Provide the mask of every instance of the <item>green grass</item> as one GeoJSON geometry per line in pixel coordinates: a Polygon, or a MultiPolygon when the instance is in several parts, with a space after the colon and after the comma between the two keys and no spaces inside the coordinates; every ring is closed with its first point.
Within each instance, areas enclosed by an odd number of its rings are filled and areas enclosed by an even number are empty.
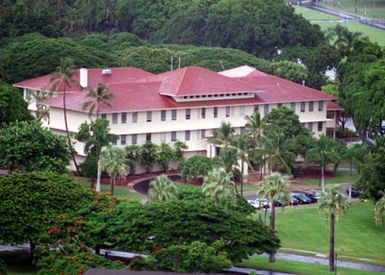
{"type": "MultiPolygon", "coordinates": [[[[334,174],[336,174],[336,177],[329,178],[325,178],[325,184],[345,184],[349,183],[350,180],[348,171],[338,171],[334,174]]],[[[319,185],[321,180],[319,178],[315,179],[303,179],[299,178],[294,180],[296,181],[303,184],[315,185],[319,185]]],[[[352,179],[354,183],[358,178],[358,176],[357,175],[353,175],[352,179]]]]}
{"type": "Polygon", "coordinates": [[[295,10],[295,11],[297,14],[301,14],[305,19],[310,20],[335,20],[340,19],[339,17],[331,15],[321,12],[300,6],[294,6],[295,10]]]}
{"type": "Polygon", "coordinates": [[[4,251],[0,253],[0,259],[1,259],[5,260],[7,269],[7,275],[17,275],[21,274],[26,275],[32,275],[37,273],[36,269],[31,265],[31,262],[28,254],[18,252],[4,251]]]}
{"type": "MultiPolygon", "coordinates": [[[[346,27],[352,32],[358,32],[362,33],[363,36],[367,36],[371,41],[376,42],[380,45],[385,46],[385,30],[383,30],[363,24],[351,22],[344,22],[342,23],[337,23],[339,24],[346,27]]],[[[336,26],[337,22],[317,22],[316,24],[320,26],[323,31],[327,30],[328,28],[336,26]]]]}
{"type": "MultiPolygon", "coordinates": [[[[340,216],[336,224],[336,251],[340,257],[344,257],[353,259],[356,258],[373,259],[379,264],[385,265],[385,228],[381,226],[376,226],[374,222],[374,206],[372,202],[354,202],[350,211],[340,216]]],[[[319,213],[316,205],[307,206],[287,207],[284,211],[278,210],[277,213],[276,227],[278,235],[282,243],[282,248],[311,251],[327,254],[329,245],[329,226],[324,214],[319,213]]]]}
{"type": "MultiPolygon", "coordinates": [[[[358,0],[358,5],[357,14],[363,16],[373,18],[381,19],[385,19],[385,1],[381,0],[375,0],[375,8],[373,5],[374,0],[358,0]],[[366,15],[365,12],[365,1],[366,3],[366,15]]],[[[329,0],[326,4],[324,1],[319,1],[319,4],[335,9],[344,11],[349,12],[355,14],[355,4],[356,0],[339,0],[334,2],[329,0]]]]}
{"type": "MultiPolygon", "coordinates": [[[[119,197],[117,198],[125,199],[133,201],[140,201],[141,199],[140,195],[133,191],[131,191],[126,187],[128,186],[115,186],[115,192],[114,196],[119,197]]],[[[90,188],[90,184],[87,179],[81,178],[77,178],[78,182],[82,185],[88,188],[90,188]]],[[[105,193],[110,191],[110,189],[108,185],[102,185],[101,188],[101,192],[105,193]]]]}
{"type": "MultiPolygon", "coordinates": [[[[253,268],[258,268],[268,270],[281,271],[286,272],[290,272],[298,274],[309,274],[314,275],[333,274],[328,271],[328,266],[325,265],[313,264],[277,259],[275,263],[269,263],[267,257],[259,256],[252,256],[249,260],[243,261],[241,265],[253,268]]],[[[353,275],[371,274],[376,275],[380,273],[374,272],[345,268],[341,268],[337,267],[338,273],[342,275],[346,274],[353,275]]]]}

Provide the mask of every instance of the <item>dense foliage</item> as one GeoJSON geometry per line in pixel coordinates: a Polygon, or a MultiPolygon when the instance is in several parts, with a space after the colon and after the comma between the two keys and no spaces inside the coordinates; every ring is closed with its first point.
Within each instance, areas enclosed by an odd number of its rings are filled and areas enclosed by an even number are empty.
{"type": "Polygon", "coordinates": [[[49,171],[64,172],[69,162],[69,151],[67,143],[64,137],[53,133],[50,130],[43,128],[39,122],[34,121],[30,123],[26,122],[19,122],[13,123],[0,131],[0,166],[9,168],[13,170],[32,171],[49,171]]]}
{"type": "Polygon", "coordinates": [[[211,158],[203,156],[194,156],[184,161],[181,165],[181,174],[184,179],[187,180],[191,181],[200,177],[203,177],[207,175],[212,169],[216,167],[221,166],[221,161],[217,158],[211,158]]]}
{"type": "Polygon", "coordinates": [[[0,243],[21,244],[28,242],[31,244],[31,248],[46,238],[48,230],[54,223],[58,215],[77,210],[87,199],[87,194],[80,185],[68,176],[51,173],[36,172],[32,173],[22,173],[0,177],[0,243]]]}
{"type": "Polygon", "coordinates": [[[33,119],[33,116],[29,112],[27,108],[28,106],[27,102],[25,102],[20,91],[13,87],[0,81],[0,128],[4,127],[7,124],[18,121],[29,121],[33,119]]]}

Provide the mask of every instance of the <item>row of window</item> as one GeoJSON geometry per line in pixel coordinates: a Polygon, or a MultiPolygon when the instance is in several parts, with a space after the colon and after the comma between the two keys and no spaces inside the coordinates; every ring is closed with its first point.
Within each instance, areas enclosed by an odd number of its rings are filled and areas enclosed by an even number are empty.
{"type": "MultiPolygon", "coordinates": [[[[239,106],[239,115],[243,118],[246,114],[246,106],[239,106]]],[[[205,119],[207,116],[207,108],[200,108],[200,118],[205,119]]],[[[154,113],[151,111],[146,111],[146,121],[150,123],[153,119],[152,114],[154,113]]],[[[161,121],[167,121],[167,110],[161,110],[161,121]]],[[[132,112],[132,123],[138,123],[138,112],[132,112]]],[[[112,113],[112,124],[118,124],[118,113],[112,113]]],[[[185,119],[190,121],[191,117],[191,109],[185,109],[185,119]]],[[[231,107],[226,105],[225,110],[225,117],[231,117],[231,107]]],[[[218,107],[212,107],[212,116],[217,119],[218,116],[218,107]]],[[[177,120],[177,109],[173,109],[171,112],[171,120],[177,120]]],[[[121,123],[123,124],[127,123],[127,113],[121,113],[121,123]]],[[[300,102],[300,112],[305,112],[306,108],[306,102],[300,102]]],[[[314,102],[309,102],[308,107],[308,112],[314,112],[314,102]]],[[[323,111],[324,107],[324,102],[319,100],[318,105],[318,111],[323,111]]],[[[270,105],[265,103],[264,108],[264,115],[267,115],[269,113],[270,105]]],[[[289,107],[295,112],[296,110],[296,103],[292,102],[289,107]]],[[[254,105],[254,111],[259,111],[259,105],[254,105]]],[[[278,103],[277,106],[279,108],[283,106],[283,103],[278,103]]],[[[102,114],[102,118],[107,118],[107,114],[102,114]]]]}
{"type": "MultiPolygon", "coordinates": [[[[314,131],[314,124],[316,124],[312,122],[308,122],[306,125],[305,127],[305,124],[306,123],[302,123],[302,124],[305,128],[307,125],[307,128],[311,130],[312,131],[314,131]]],[[[323,130],[323,122],[317,122],[317,128],[318,132],[322,132],[323,130]]]]}

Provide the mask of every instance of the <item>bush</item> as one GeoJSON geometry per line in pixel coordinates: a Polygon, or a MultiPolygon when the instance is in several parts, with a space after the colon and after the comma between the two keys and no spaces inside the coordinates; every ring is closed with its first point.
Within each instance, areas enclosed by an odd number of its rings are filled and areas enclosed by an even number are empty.
{"type": "Polygon", "coordinates": [[[174,245],[164,249],[162,249],[155,253],[154,268],[162,270],[169,270],[177,272],[203,272],[207,273],[220,270],[231,266],[231,262],[228,258],[226,252],[220,252],[223,242],[218,241],[210,245],[199,241],[195,241],[190,244],[174,245]]]}
{"type": "Polygon", "coordinates": [[[207,175],[213,168],[221,166],[220,160],[217,158],[211,158],[204,156],[194,156],[184,161],[181,166],[181,174],[184,179],[187,180],[191,181],[198,178],[199,177],[203,177],[207,175]]]}

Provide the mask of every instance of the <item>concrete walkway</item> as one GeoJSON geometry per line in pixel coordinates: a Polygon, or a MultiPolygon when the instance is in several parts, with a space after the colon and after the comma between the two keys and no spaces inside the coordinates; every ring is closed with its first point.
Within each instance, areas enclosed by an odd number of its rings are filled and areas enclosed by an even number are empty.
{"type": "MultiPolygon", "coordinates": [[[[315,10],[322,12],[342,18],[342,22],[355,22],[367,25],[381,29],[385,29],[385,20],[381,19],[374,19],[361,16],[351,13],[334,9],[329,7],[322,6],[315,3],[309,2],[307,2],[302,4],[302,6],[315,10]]],[[[334,20],[327,20],[330,22],[334,22],[334,20]]],[[[335,21],[339,22],[339,19],[335,21]]]]}

